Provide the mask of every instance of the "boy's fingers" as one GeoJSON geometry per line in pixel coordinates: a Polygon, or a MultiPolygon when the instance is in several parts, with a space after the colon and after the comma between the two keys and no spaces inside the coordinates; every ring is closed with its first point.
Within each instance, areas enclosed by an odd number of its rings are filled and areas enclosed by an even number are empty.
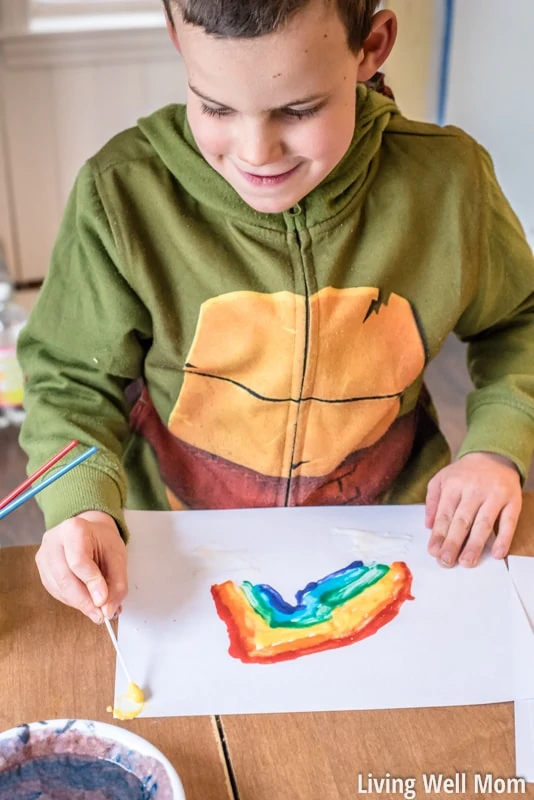
{"type": "Polygon", "coordinates": [[[463,499],[457,506],[450,521],[448,532],[442,547],[438,555],[438,559],[441,564],[446,567],[453,566],[464,543],[471,530],[472,525],[479,508],[479,503],[470,499],[463,499]]]}
{"type": "Polygon", "coordinates": [[[120,616],[122,613],[123,609],[122,605],[119,605],[119,606],[116,610],[114,615],[109,619],[113,620],[117,620],[120,616]]]}
{"type": "Polygon", "coordinates": [[[432,528],[434,524],[441,493],[441,480],[439,475],[438,475],[430,481],[427,488],[425,504],[426,511],[425,524],[427,528],[432,528]]]}
{"type": "Polygon", "coordinates": [[[101,621],[101,614],[95,607],[87,588],[72,572],[68,565],[61,547],[45,550],[44,552],[42,547],[35,558],[43,585],[52,596],[63,603],[79,610],[91,619],[97,623],[101,621]]]}
{"type": "Polygon", "coordinates": [[[94,559],[94,553],[91,540],[87,536],[79,537],[74,536],[65,538],[64,549],[66,562],[71,571],[86,587],[95,606],[100,608],[108,599],[108,587],[106,581],[94,559]]]}
{"type": "Polygon", "coordinates": [[[116,614],[118,609],[128,593],[127,568],[125,555],[121,552],[108,559],[106,566],[106,573],[109,592],[107,602],[102,607],[102,611],[107,618],[112,618],[116,614]]]}
{"type": "Polygon", "coordinates": [[[433,530],[432,534],[429,540],[428,549],[429,554],[434,557],[437,557],[443,546],[445,539],[445,535],[441,534],[440,530],[433,530]]]}
{"type": "Polygon", "coordinates": [[[486,543],[494,528],[496,520],[501,509],[500,505],[490,502],[486,502],[480,507],[473,523],[469,537],[459,560],[461,565],[467,567],[476,567],[486,543]]]}
{"type": "Polygon", "coordinates": [[[441,494],[432,529],[432,533],[429,541],[428,550],[431,555],[435,557],[439,555],[447,537],[457,507],[460,501],[461,494],[459,490],[448,493],[443,491],[441,494]]]}
{"type": "Polygon", "coordinates": [[[498,534],[492,549],[492,555],[496,558],[504,558],[508,552],[517,526],[520,510],[520,504],[510,503],[503,509],[498,522],[498,534]]]}

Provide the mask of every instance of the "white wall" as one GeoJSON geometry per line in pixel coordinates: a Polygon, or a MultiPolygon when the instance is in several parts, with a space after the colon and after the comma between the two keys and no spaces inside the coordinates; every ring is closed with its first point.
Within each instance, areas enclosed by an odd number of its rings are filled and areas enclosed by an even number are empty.
{"type": "Polygon", "coordinates": [[[443,0],[387,0],[386,6],[395,12],[398,20],[398,37],[394,48],[384,67],[388,82],[394,92],[396,100],[403,114],[410,118],[431,122],[435,122],[437,118],[440,68],[441,64],[443,11],[443,0]]]}
{"type": "Polygon", "coordinates": [[[2,73],[0,68],[0,241],[4,248],[8,264],[12,265],[15,263],[14,242],[13,222],[11,213],[10,194],[10,188],[8,182],[8,177],[9,163],[4,134],[5,116],[3,112],[2,81],[2,73]]]}
{"type": "Polygon", "coordinates": [[[10,247],[11,260],[17,279],[27,282],[44,278],[65,204],[76,174],[83,163],[114,134],[134,124],[138,118],[170,102],[184,102],[185,84],[182,62],[170,44],[165,29],[146,31],[80,34],[73,41],[66,36],[19,39],[5,46],[3,54],[3,102],[4,158],[0,162],[0,237],[5,231],[9,241],[16,237],[16,252],[10,247]],[[11,188],[9,205],[5,202],[2,184],[7,182],[11,188]],[[2,164],[7,164],[8,179],[3,181],[2,164]]]}
{"type": "Polygon", "coordinates": [[[447,114],[447,121],[464,128],[482,143],[492,155],[500,182],[522,222],[530,241],[534,243],[534,0],[456,0],[456,5],[447,114]]]}

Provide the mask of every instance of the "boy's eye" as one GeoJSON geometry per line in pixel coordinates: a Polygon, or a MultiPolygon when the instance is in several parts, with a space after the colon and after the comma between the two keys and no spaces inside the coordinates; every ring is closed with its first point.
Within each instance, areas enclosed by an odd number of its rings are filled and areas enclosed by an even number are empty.
{"type": "Polygon", "coordinates": [[[300,119],[308,118],[316,116],[319,112],[322,106],[316,106],[311,108],[302,110],[290,108],[284,108],[284,114],[293,117],[300,119]]]}
{"type": "Polygon", "coordinates": [[[201,102],[201,113],[205,114],[212,117],[220,118],[229,115],[231,112],[229,108],[219,107],[215,108],[207,105],[201,102]]]}
{"type": "MultiPolygon", "coordinates": [[[[321,111],[321,106],[317,106],[315,107],[301,110],[288,107],[288,108],[281,109],[281,113],[287,116],[300,119],[310,118],[316,116],[321,111]]],[[[211,117],[220,118],[228,116],[232,113],[232,110],[224,107],[213,107],[201,102],[201,113],[205,114],[211,117]]]]}

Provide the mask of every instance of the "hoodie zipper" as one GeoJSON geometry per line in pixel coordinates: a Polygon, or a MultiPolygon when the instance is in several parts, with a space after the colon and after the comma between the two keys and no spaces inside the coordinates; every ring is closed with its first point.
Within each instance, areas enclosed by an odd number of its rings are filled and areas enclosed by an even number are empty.
{"type": "Polygon", "coordinates": [[[299,428],[300,414],[300,410],[308,364],[309,350],[310,326],[310,298],[311,294],[310,290],[308,277],[302,253],[303,242],[301,233],[296,222],[296,217],[300,217],[302,213],[302,206],[298,203],[288,212],[293,221],[293,231],[298,249],[300,258],[300,266],[303,280],[305,303],[305,326],[304,347],[302,371],[298,402],[297,417],[293,435],[293,439],[288,479],[287,478],[284,506],[289,506],[293,477],[293,473],[295,466],[295,452],[299,428]]]}

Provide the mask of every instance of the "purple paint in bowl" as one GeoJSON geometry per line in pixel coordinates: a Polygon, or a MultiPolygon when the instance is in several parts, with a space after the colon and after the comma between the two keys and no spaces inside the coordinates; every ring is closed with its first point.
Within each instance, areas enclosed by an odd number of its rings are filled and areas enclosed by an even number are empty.
{"type": "Polygon", "coordinates": [[[165,756],[146,740],[121,727],[85,720],[53,720],[22,725],[0,734],[0,800],[69,800],[185,800],[183,788],[176,772],[165,756]]]}

